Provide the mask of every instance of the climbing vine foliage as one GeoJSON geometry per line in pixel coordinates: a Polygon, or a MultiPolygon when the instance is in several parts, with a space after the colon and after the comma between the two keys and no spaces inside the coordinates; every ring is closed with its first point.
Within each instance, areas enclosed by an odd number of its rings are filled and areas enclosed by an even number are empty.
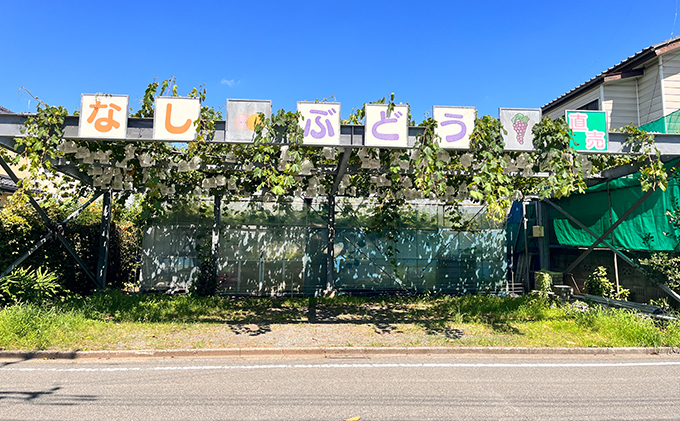
{"type": "MultiPolygon", "coordinates": [[[[512,202],[528,196],[561,198],[586,189],[585,179],[595,172],[634,161],[642,165],[642,188],[666,188],[667,176],[651,136],[636,128],[626,127],[633,155],[594,157],[578,153],[569,146],[570,130],[563,118],[553,120],[545,118],[533,127],[535,152],[505,152],[502,137],[504,130],[497,118],[486,116],[476,119],[468,151],[443,150],[435,133],[438,122],[429,118],[418,124],[424,128],[412,149],[352,149],[303,146],[300,113],[282,110],[257,120],[255,142],[248,144],[211,143],[217,121],[224,117],[212,107],[203,106],[196,122],[197,140],[182,146],[159,142],[138,143],[109,141],[63,140],[63,125],[67,110],[40,102],[35,113],[26,122],[26,136],[16,140],[23,149],[21,156],[7,158],[17,162],[22,156],[29,174],[21,188],[32,189],[53,174],[55,163],[74,162],[90,182],[81,184],[77,193],[83,194],[93,189],[114,189],[121,201],[134,192],[143,194],[144,218],[161,215],[171,209],[206,196],[221,195],[223,202],[245,199],[284,202],[294,197],[310,198],[327,196],[333,191],[339,196],[362,198],[371,202],[375,230],[388,230],[395,227],[400,209],[417,200],[434,200],[445,203],[448,218],[454,223],[462,221],[460,204],[466,200],[486,205],[488,217],[498,221],[504,218],[512,202]],[[335,180],[335,173],[345,153],[349,153],[346,175],[339,180],[335,180]]],[[[154,112],[153,103],[157,95],[179,95],[176,80],[150,83],[144,94],[138,110],[131,110],[131,117],[152,118],[154,112]]],[[[362,124],[366,110],[362,107],[355,110],[343,124],[362,124]]],[[[206,100],[206,88],[195,88],[186,95],[206,100]]],[[[394,94],[378,101],[394,108],[394,94]]]]}

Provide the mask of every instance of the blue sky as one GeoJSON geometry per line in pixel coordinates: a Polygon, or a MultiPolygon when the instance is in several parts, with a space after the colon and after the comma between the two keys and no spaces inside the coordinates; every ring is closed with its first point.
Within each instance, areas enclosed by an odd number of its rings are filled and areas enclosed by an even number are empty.
{"type": "Polygon", "coordinates": [[[22,1],[4,0],[1,9],[3,59],[0,68],[0,105],[17,112],[34,112],[36,103],[18,89],[24,87],[51,105],[64,105],[70,112],[79,106],[80,93],[128,94],[134,108],[149,82],[175,76],[182,96],[202,84],[208,88],[207,105],[224,108],[227,98],[272,99],[274,109],[295,110],[296,102],[334,96],[342,105],[343,119],[355,108],[395,92],[397,102],[410,102],[413,118],[419,123],[433,105],[475,106],[480,115],[498,116],[498,107],[539,107],[640,50],[680,33],[680,23],[676,22],[678,0],[534,2],[510,1],[268,1],[159,2],[151,1],[22,1]]]}

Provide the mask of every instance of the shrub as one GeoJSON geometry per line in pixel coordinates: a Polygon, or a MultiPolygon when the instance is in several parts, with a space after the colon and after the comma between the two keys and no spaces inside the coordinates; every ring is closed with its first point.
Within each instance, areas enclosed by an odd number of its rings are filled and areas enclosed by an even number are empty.
{"type": "Polygon", "coordinates": [[[41,304],[55,298],[60,294],[66,292],[59,284],[57,275],[49,270],[40,268],[33,270],[30,268],[19,268],[4,277],[0,278],[0,304],[7,306],[19,303],[26,303],[41,304]]]}
{"type": "Polygon", "coordinates": [[[616,292],[616,288],[607,277],[607,272],[605,267],[599,266],[590,274],[585,282],[585,289],[589,294],[594,295],[621,300],[627,300],[630,291],[628,289],[620,288],[618,293],[616,292]]]}
{"type": "Polygon", "coordinates": [[[661,282],[671,288],[676,290],[680,290],[680,256],[676,256],[666,253],[655,253],[650,255],[650,257],[644,259],[640,259],[640,264],[646,268],[652,278],[661,282]]]}
{"type": "MultiPolygon", "coordinates": [[[[48,232],[43,223],[31,206],[10,202],[6,207],[0,210],[0,272],[28,250],[42,237],[48,232]]],[[[130,221],[116,220],[114,211],[114,219],[111,225],[109,256],[109,263],[106,282],[107,286],[120,287],[125,283],[134,282],[140,238],[139,231],[130,221]]],[[[56,237],[52,237],[25,261],[23,265],[44,268],[57,275],[61,286],[65,289],[83,294],[90,293],[95,287],[61,243],[56,237]]],[[[93,273],[98,263],[101,219],[101,207],[94,204],[63,226],[63,233],[75,250],[93,273]]],[[[41,205],[53,222],[58,223],[78,208],[80,204],[75,201],[60,204],[44,200],[41,205]]]]}
{"type": "Polygon", "coordinates": [[[535,272],[535,288],[539,295],[544,298],[547,298],[550,291],[552,291],[552,278],[550,274],[542,271],[535,272]]]}

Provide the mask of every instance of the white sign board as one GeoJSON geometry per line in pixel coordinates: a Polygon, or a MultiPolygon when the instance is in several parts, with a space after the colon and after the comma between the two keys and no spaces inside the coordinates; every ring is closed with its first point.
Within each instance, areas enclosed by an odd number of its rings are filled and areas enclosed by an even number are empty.
{"type": "Polygon", "coordinates": [[[388,105],[384,104],[365,104],[365,122],[364,145],[370,147],[408,148],[408,105],[395,105],[393,112],[388,112],[388,105]]]}
{"type": "Polygon", "coordinates": [[[440,146],[444,149],[469,149],[469,136],[474,128],[476,113],[475,107],[461,107],[433,106],[433,118],[439,123],[435,132],[440,138],[440,146]]]}
{"type": "Polygon", "coordinates": [[[340,141],[340,130],[341,126],[340,113],[340,103],[326,103],[304,102],[298,102],[297,107],[297,111],[301,114],[303,118],[299,123],[304,132],[303,144],[308,145],[327,145],[325,146],[339,145],[340,141]]]}
{"type": "Polygon", "coordinates": [[[174,97],[157,97],[155,104],[153,138],[156,140],[191,141],[195,140],[197,134],[194,122],[199,119],[201,106],[200,99],[196,98],[174,97]]]}
{"type": "Polygon", "coordinates": [[[272,113],[272,103],[268,100],[251,100],[227,99],[226,141],[232,141],[248,143],[253,142],[255,137],[255,126],[258,118],[270,118],[272,113]]]}
{"type": "Polygon", "coordinates": [[[128,109],[129,95],[90,94],[81,94],[81,111],[79,121],[79,137],[93,139],[125,139],[127,135],[128,109]]]}
{"type": "Polygon", "coordinates": [[[507,133],[501,132],[505,145],[505,150],[514,151],[530,151],[535,149],[533,143],[533,134],[532,132],[533,126],[541,120],[542,116],[540,109],[529,109],[499,108],[499,116],[501,124],[507,133]]]}

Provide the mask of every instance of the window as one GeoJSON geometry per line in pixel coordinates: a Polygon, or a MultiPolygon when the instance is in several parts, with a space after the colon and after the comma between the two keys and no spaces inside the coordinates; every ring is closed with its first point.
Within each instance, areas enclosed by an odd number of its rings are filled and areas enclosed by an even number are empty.
{"type": "Polygon", "coordinates": [[[600,110],[599,105],[599,100],[597,99],[593,100],[593,101],[582,106],[577,108],[577,110],[600,110]]]}

